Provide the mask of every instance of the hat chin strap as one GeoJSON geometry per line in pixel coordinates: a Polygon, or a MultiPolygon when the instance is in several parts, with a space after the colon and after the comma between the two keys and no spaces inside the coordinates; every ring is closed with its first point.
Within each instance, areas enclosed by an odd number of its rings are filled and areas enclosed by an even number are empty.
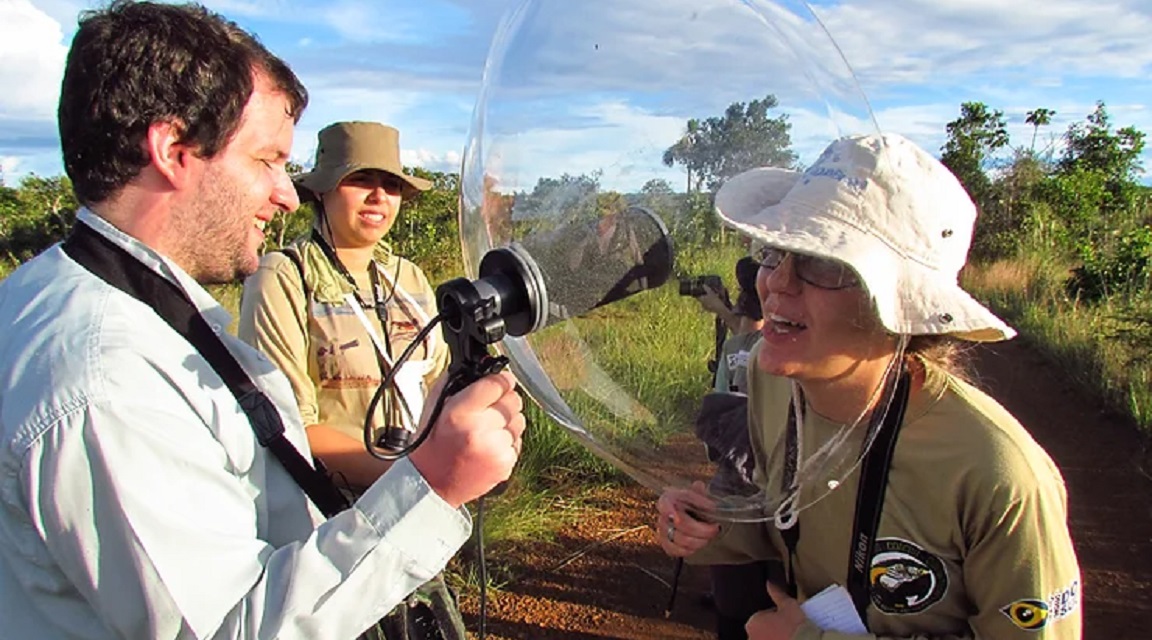
{"type": "MultiPolygon", "coordinates": [[[[902,365],[911,336],[907,334],[897,334],[897,345],[881,379],[870,395],[868,401],[853,422],[842,427],[835,436],[824,443],[808,457],[804,457],[804,447],[803,432],[805,403],[800,385],[795,380],[791,380],[791,411],[795,426],[796,457],[795,472],[788,493],[775,510],[774,519],[779,530],[791,528],[797,521],[799,512],[810,505],[797,506],[801,487],[819,477],[831,466],[835,464],[836,455],[847,440],[865,420],[874,406],[879,410],[885,388],[895,388],[895,382],[904,369],[902,365]]],[[[876,429],[870,429],[851,468],[845,472],[844,476],[850,475],[861,462],[871,446],[876,434],[876,429]]],[[[891,402],[890,397],[881,414],[872,416],[871,424],[881,424],[884,415],[889,411],[891,402]]]]}

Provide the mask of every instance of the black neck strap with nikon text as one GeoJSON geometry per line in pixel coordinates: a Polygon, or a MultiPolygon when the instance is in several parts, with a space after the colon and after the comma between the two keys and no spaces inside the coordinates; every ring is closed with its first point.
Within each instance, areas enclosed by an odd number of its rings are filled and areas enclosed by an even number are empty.
{"type": "MultiPolygon", "coordinates": [[[[885,405],[884,400],[890,397],[887,410],[881,415],[874,413],[869,425],[869,432],[875,432],[872,442],[861,463],[853,530],[849,550],[849,564],[846,587],[858,612],[861,622],[867,627],[867,610],[871,599],[870,592],[869,563],[876,538],[884,501],[889,469],[910,396],[911,378],[901,365],[894,391],[885,388],[879,407],[885,405]]],[[[791,490],[798,463],[797,429],[804,427],[796,424],[795,408],[790,408],[786,437],[786,459],[783,477],[783,485],[786,492],[791,490]]],[[[800,523],[798,518],[790,528],[779,529],[788,551],[787,568],[789,594],[796,598],[797,590],[794,562],[800,534],[800,523]]]]}
{"type": "Polygon", "coordinates": [[[62,244],[63,251],[73,260],[112,286],[150,307],[175,331],[185,338],[213,368],[234,396],[248,418],[259,444],[269,450],[325,516],[330,517],[347,508],[348,503],[329,477],[319,469],[313,467],[285,436],[285,429],[279,413],[272,401],[258,388],[180,287],[144,265],[127,251],[80,221],[62,244]]]}

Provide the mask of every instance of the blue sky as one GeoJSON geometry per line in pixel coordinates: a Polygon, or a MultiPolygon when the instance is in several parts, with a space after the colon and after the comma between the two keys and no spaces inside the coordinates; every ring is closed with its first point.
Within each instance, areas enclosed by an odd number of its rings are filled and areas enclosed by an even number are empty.
{"type": "MultiPolygon", "coordinates": [[[[798,0],[548,0],[521,15],[520,30],[504,34],[505,64],[490,67],[484,129],[472,126],[487,55],[502,14],[517,3],[512,0],[211,0],[206,4],[250,30],[294,67],[309,89],[312,102],[296,132],[294,159],[309,165],[318,128],[334,120],[376,119],[399,127],[405,164],[458,172],[471,128],[475,133],[472,164],[511,188],[530,186],[538,176],[600,171],[605,185],[634,189],[645,178],[664,177],[678,187],[684,174],[660,166],[659,153],[681,135],[686,118],[718,115],[728,103],[775,94],[794,124],[793,138],[803,160],[836,135],[871,130],[868,103],[880,128],[905,134],[935,152],[945,140],[944,124],[958,115],[960,101],[979,100],[1007,113],[1014,144],[1028,146],[1032,136],[1024,114],[1039,106],[1057,110],[1053,125],[1040,132],[1040,147],[1091,112],[1097,99],[1105,101],[1116,126],[1132,125],[1152,135],[1152,1],[1138,0],[819,0],[811,6],[833,37],[829,40],[798,0]]],[[[0,0],[0,141],[0,167],[8,184],[31,172],[49,176],[61,173],[54,114],[63,60],[80,11],[94,3],[71,0],[0,0]]],[[[1144,165],[1152,171],[1152,154],[1145,154],[1144,165]]]]}

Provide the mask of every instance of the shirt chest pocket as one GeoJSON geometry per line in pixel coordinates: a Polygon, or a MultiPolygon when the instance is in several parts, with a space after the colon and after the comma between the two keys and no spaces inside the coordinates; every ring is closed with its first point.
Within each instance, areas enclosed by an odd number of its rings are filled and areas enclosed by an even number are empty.
{"type": "Polygon", "coordinates": [[[380,378],[380,366],[370,337],[350,306],[345,303],[329,303],[314,301],[309,316],[309,370],[314,380],[321,386],[329,387],[360,386],[367,383],[377,383],[380,378]]]}

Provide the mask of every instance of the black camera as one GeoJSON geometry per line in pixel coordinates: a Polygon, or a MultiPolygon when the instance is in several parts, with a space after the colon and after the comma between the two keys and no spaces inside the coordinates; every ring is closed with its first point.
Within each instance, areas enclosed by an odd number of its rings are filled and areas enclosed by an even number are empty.
{"type": "Polygon", "coordinates": [[[683,296],[700,297],[707,293],[705,286],[723,298],[725,291],[722,279],[719,275],[705,275],[701,276],[679,278],[679,295],[683,296]]]}

